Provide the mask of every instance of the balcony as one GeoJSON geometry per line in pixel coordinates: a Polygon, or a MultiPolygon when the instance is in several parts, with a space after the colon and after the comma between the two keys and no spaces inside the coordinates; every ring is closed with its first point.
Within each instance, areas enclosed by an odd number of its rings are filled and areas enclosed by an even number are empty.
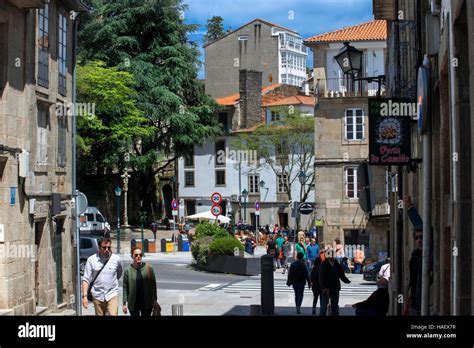
{"type": "MultiPolygon", "coordinates": [[[[318,79],[316,80],[315,91],[316,96],[320,98],[333,98],[356,97],[372,97],[376,96],[379,88],[379,83],[374,81],[374,82],[365,81],[363,80],[355,81],[351,78],[347,77],[348,78],[336,78],[318,79]]],[[[385,86],[380,86],[381,96],[385,96],[385,86]]]]}
{"type": "Polygon", "coordinates": [[[287,42],[281,42],[280,45],[280,49],[284,50],[288,50],[295,51],[301,53],[307,54],[307,48],[301,43],[296,43],[289,41],[285,41],[287,42]]]}
{"type": "Polygon", "coordinates": [[[382,202],[384,203],[375,204],[375,206],[371,213],[371,216],[374,217],[379,217],[386,216],[390,215],[390,206],[388,202],[382,202]]]}

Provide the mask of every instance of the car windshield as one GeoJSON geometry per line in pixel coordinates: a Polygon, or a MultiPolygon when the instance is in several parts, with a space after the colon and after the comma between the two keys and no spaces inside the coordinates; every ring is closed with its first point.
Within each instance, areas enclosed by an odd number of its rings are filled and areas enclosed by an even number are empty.
{"type": "Polygon", "coordinates": [[[87,216],[87,221],[94,221],[94,214],[85,214],[86,218],[87,216]]]}
{"type": "Polygon", "coordinates": [[[96,214],[96,221],[99,222],[105,222],[105,221],[104,217],[100,214],[96,214]]]}

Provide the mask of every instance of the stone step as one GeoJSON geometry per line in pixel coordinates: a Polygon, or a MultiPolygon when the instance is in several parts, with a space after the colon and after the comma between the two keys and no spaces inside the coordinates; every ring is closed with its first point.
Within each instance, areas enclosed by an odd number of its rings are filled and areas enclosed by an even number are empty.
{"type": "Polygon", "coordinates": [[[13,316],[14,314],[14,313],[13,309],[0,309],[0,316],[13,316]]]}
{"type": "Polygon", "coordinates": [[[36,306],[36,315],[39,316],[40,316],[47,312],[47,307],[44,307],[36,306]]]}

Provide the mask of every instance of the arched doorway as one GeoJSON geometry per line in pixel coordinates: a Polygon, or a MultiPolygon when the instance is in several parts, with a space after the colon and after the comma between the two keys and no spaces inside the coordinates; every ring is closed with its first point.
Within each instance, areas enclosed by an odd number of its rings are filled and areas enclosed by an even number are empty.
{"type": "Polygon", "coordinates": [[[172,196],[172,189],[170,185],[166,184],[167,185],[164,185],[162,189],[163,199],[164,209],[166,216],[170,219],[172,219],[172,209],[171,205],[173,197],[172,196]]]}

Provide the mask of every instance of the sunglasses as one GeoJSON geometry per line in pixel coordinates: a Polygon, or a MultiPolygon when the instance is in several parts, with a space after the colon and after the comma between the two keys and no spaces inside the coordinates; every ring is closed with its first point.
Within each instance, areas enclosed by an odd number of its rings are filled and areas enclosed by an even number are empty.
{"type": "Polygon", "coordinates": [[[134,257],[142,257],[142,254],[133,254],[134,257]]]}
{"type": "Polygon", "coordinates": [[[112,247],[110,246],[101,246],[101,249],[106,250],[106,249],[111,250],[112,250],[112,247]]]}
{"type": "Polygon", "coordinates": [[[424,238],[421,236],[417,236],[416,235],[415,240],[421,240],[424,238]]]}

